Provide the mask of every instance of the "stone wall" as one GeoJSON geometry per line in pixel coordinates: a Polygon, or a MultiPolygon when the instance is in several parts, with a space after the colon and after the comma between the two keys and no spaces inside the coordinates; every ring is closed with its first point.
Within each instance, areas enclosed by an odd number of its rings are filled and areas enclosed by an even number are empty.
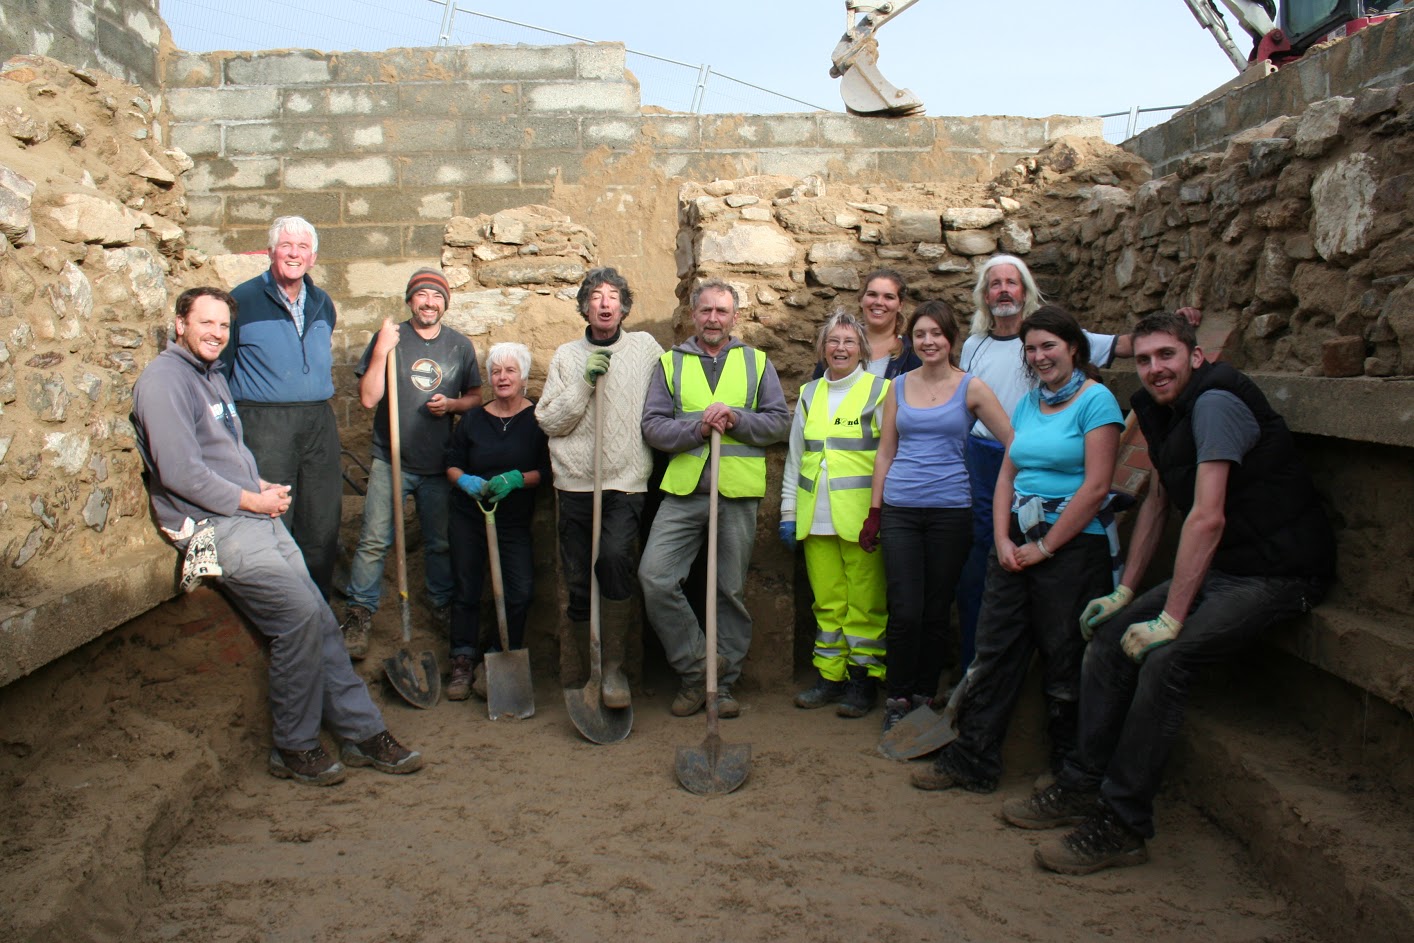
{"type": "Polygon", "coordinates": [[[0,4],[0,61],[17,54],[46,55],[82,68],[96,68],[155,93],[159,89],[158,50],[167,29],[159,14],[159,0],[22,0],[0,4]]]}
{"type": "Polygon", "coordinates": [[[1187,155],[1222,150],[1233,136],[1283,115],[1298,114],[1313,102],[1336,96],[1351,97],[1363,88],[1414,83],[1414,17],[1399,16],[1324,48],[1315,50],[1269,76],[1219,95],[1211,96],[1182,111],[1163,124],[1145,131],[1123,145],[1153,164],[1156,177],[1175,171],[1187,155]]]}

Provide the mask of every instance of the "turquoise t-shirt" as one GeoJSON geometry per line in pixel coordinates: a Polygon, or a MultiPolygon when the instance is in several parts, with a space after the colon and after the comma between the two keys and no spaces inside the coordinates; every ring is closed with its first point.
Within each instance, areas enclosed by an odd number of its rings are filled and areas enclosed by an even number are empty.
{"type": "MultiPolygon", "coordinates": [[[[1083,390],[1060,412],[1049,414],[1041,413],[1039,393],[1033,390],[1020,400],[1011,418],[1015,435],[1009,453],[1017,472],[1014,487],[1018,494],[1039,496],[1046,500],[1071,497],[1083,483],[1085,467],[1084,437],[1087,433],[1107,424],[1123,425],[1123,417],[1115,397],[1103,384],[1095,383],[1083,390]]],[[[1083,533],[1104,534],[1104,529],[1093,518],[1084,529],[1083,533]]],[[[1053,525],[1059,514],[1047,512],[1046,519],[1053,525]]]]}

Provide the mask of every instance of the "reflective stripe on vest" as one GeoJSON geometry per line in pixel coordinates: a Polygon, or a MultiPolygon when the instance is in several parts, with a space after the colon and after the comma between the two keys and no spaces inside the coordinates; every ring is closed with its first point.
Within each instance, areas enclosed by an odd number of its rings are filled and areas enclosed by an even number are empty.
{"type": "Polygon", "coordinates": [[[797,487],[796,514],[800,532],[807,533],[815,515],[816,492],[822,463],[827,468],[830,516],[836,533],[841,539],[856,542],[869,508],[879,431],[878,422],[889,381],[864,373],[847,392],[833,415],[828,412],[828,386],[823,378],[812,381],[801,391],[800,401],[805,404],[804,441],[797,487]]]}
{"type": "MultiPolygon", "coordinates": [[[[727,350],[716,389],[710,387],[699,357],[674,349],[663,354],[660,359],[674,404],[676,418],[700,419],[707,406],[719,401],[734,409],[755,410],[758,404],[759,384],[765,369],[765,354],[753,348],[738,345],[727,350]]],[[[729,498],[764,497],[766,482],[765,449],[743,443],[726,434],[722,436],[719,494],[729,498]]],[[[673,455],[663,476],[662,491],[683,496],[694,492],[709,458],[710,442],[673,455]]]]}

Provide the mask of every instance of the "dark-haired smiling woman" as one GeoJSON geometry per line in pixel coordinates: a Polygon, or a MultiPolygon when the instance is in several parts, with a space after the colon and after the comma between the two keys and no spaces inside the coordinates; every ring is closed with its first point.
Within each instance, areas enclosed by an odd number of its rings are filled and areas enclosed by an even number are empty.
{"type": "Polygon", "coordinates": [[[980,793],[994,791],[1001,771],[1001,746],[1034,649],[1041,651],[1053,770],[1074,743],[1081,662],[1085,645],[1077,620],[1087,601],[1113,591],[1112,553],[1107,528],[1113,518],[1101,512],[1108,496],[1123,420],[1116,398],[1097,380],[1098,372],[1090,361],[1088,340],[1073,317],[1058,306],[1044,306],[1021,322],[1020,334],[1026,367],[1040,385],[1021,400],[1012,415],[1013,438],[1004,458],[994,501],[995,550],[989,561],[976,639],[977,655],[966,676],[958,714],[960,736],[941,752],[930,769],[913,774],[912,783],[920,789],[936,790],[957,787],[980,793]]]}

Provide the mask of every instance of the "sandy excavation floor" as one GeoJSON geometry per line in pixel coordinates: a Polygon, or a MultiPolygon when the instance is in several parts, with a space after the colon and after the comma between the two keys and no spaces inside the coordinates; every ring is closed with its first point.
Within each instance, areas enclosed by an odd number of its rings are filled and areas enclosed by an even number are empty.
{"type": "Polygon", "coordinates": [[[478,699],[414,711],[377,686],[393,730],[429,757],[425,771],[405,780],[356,769],[342,785],[319,790],[272,779],[248,736],[223,791],[198,804],[192,825],[154,870],[156,900],[131,938],[142,943],[177,940],[240,943],[494,940],[1080,941],[1101,938],[1155,941],[1307,941],[1299,911],[1255,880],[1241,848],[1182,802],[1165,801],[1150,866],[1075,879],[1043,874],[1031,861],[1041,835],[1008,828],[996,816],[1002,799],[1027,789],[1030,773],[1015,771],[995,796],[922,794],[906,784],[907,768],[874,755],[878,713],[860,722],[794,709],[787,691],[746,693],[742,718],[722,723],[725,741],[753,745],[751,776],[738,793],[704,800],[680,789],[672,773],[675,747],[701,744],[705,717],[678,720],[667,713],[668,686],[637,698],[633,734],[619,745],[592,746],[574,732],[558,689],[541,677],[533,719],[492,723],[478,699]]]}

